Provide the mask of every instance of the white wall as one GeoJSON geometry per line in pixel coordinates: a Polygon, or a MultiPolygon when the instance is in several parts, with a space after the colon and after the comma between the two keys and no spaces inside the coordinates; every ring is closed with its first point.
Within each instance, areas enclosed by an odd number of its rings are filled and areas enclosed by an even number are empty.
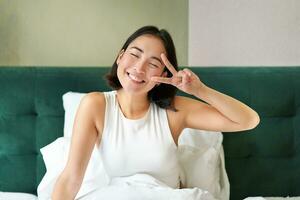
{"type": "Polygon", "coordinates": [[[292,66],[296,65],[300,66],[300,0],[201,0],[189,0],[189,33],[188,62],[190,66],[292,66]]]}

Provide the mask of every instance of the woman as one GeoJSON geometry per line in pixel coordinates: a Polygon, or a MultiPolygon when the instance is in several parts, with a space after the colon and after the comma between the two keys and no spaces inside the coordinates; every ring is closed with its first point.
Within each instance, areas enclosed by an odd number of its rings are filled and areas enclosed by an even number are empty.
{"type": "Polygon", "coordinates": [[[110,178],[128,176],[139,173],[145,173],[149,174],[170,187],[178,188],[180,183],[178,161],[176,157],[176,150],[179,136],[184,128],[191,128],[227,132],[247,130],[255,128],[259,122],[259,117],[257,113],[245,104],[231,97],[221,93],[207,86],[189,69],[178,70],[174,44],[171,37],[167,31],[158,29],[152,26],[147,26],[139,29],[128,38],[118,55],[110,73],[107,77],[109,84],[116,90],[111,92],[93,92],[88,94],[82,99],[76,115],[69,157],[65,168],[56,183],[52,197],[53,200],[62,199],[74,199],[80,188],[91,153],[96,143],[102,155],[104,166],[110,178]],[[207,103],[185,97],[175,96],[177,89],[189,94],[207,103]]]}

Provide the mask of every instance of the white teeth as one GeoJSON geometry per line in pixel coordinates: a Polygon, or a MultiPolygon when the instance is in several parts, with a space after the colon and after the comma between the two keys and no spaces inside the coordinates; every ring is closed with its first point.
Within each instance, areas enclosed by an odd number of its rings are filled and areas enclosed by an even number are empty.
{"type": "Polygon", "coordinates": [[[140,82],[140,83],[144,81],[137,78],[137,77],[131,74],[129,74],[129,77],[135,81],[140,82]]]}

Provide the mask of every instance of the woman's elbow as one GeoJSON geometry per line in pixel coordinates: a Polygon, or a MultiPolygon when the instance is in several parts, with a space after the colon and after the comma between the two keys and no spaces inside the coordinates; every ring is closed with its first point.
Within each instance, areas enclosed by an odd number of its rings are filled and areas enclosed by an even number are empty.
{"type": "Polygon", "coordinates": [[[257,112],[254,112],[253,114],[248,121],[247,125],[245,126],[245,130],[250,130],[255,128],[259,125],[260,121],[260,118],[257,112]]]}

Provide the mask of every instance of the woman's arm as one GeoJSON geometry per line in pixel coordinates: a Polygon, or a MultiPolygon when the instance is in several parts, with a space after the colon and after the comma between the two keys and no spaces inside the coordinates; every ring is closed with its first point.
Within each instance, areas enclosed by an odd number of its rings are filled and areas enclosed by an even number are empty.
{"type": "MultiPolygon", "coordinates": [[[[221,114],[232,122],[235,123],[238,129],[243,130],[253,129],[254,128],[259,124],[260,120],[259,116],[256,111],[255,111],[248,106],[241,102],[229,96],[206,86],[202,86],[204,87],[200,91],[200,88],[194,96],[205,101],[206,102],[215,109],[221,114]]],[[[226,126],[225,129],[227,128],[226,126]]]]}
{"type": "Polygon", "coordinates": [[[74,199],[80,188],[90,157],[98,137],[98,131],[96,125],[96,118],[103,109],[105,100],[101,99],[99,104],[99,98],[96,98],[97,95],[90,93],[83,97],[81,101],[75,118],[72,137],[71,143],[70,150],[67,163],[63,171],[59,177],[55,185],[52,195],[52,200],[63,200],[74,199]]]}
{"type": "Polygon", "coordinates": [[[173,75],[172,77],[152,77],[151,81],[173,85],[182,91],[192,95],[204,101],[209,104],[203,103],[199,101],[188,98],[180,97],[175,98],[174,103],[175,103],[175,107],[182,111],[183,127],[187,127],[208,130],[212,130],[226,132],[238,131],[251,129],[257,126],[260,120],[259,115],[252,109],[243,103],[229,96],[210,88],[200,81],[199,77],[189,69],[184,69],[177,72],[163,53],[161,57],[166,66],[173,75]]]}
{"type": "Polygon", "coordinates": [[[259,123],[260,120],[258,114],[252,109],[243,103],[231,97],[206,86],[205,85],[205,89],[201,90],[195,97],[199,98],[206,102],[206,104],[198,100],[191,99],[186,97],[175,97],[175,107],[181,112],[183,116],[182,118],[184,123],[183,127],[195,128],[198,129],[216,131],[227,132],[231,132],[247,130],[255,128],[259,123]]]}

